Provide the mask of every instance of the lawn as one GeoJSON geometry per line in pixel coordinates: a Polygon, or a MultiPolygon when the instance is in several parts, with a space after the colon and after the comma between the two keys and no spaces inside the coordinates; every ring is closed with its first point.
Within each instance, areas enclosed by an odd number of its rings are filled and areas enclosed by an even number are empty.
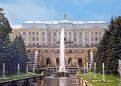
{"type": "Polygon", "coordinates": [[[105,80],[107,81],[103,81],[102,78],[102,74],[98,73],[91,73],[89,74],[79,74],[79,76],[85,80],[86,80],[94,86],[121,86],[121,82],[119,81],[119,77],[117,76],[109,75],[105,75],[105,80]],[[95,78],[94,76],[95,74],[95,78]]]}

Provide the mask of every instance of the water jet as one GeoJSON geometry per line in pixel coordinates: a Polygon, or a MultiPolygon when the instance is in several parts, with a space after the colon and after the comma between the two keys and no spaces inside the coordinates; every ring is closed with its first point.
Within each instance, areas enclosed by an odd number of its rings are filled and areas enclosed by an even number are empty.
{"type": "Polygon", "coordinates": [[[59,70],[56,74],[55,77],[69,77],[70,76],[68,72],[66,71],[65,64],[65,57],[64,59],[65,55],[64,52],[65,48],[64,41],[64,28],[62,28],[60,39],[60,52],[59,61],[60,65],[59,66],[59,70]]]}

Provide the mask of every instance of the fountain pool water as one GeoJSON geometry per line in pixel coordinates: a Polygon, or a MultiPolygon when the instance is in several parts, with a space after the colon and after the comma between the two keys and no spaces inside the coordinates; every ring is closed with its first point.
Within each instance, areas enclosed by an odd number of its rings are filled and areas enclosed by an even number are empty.
{"type": "Polygon", "coordinates": [[[64,28],[62,28],[60,40],[60,54],[59,61],[60,65],[59,68],[59,72],[56,72],[58,73],[54,76],[57,77],[69,77],[69,74],[66,70],[65,65],[65,60],[64,55],[65,57],[64,52],[65,48],[64,41],[64,28]]]}

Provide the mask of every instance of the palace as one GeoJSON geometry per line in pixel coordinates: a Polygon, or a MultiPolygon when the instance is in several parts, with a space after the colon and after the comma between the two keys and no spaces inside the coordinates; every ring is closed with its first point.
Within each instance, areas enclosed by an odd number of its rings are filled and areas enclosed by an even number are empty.
{"type": "Polygon", "coordinates": [[[11,40],[14,40],[15,37],[19,35],[21,35],[26,45],[30,63],[31,66],[34,62],[34,55],[35,51],[37,51],[39,52],[38,57],[38,63],[39,67],[45,67],[48,65],[52,66],[53,67],[58,65],[59,63],[59,55],[60,37],[60,33],[62,28],[64,28],[65,38],[64,37],[65,43],[65,56],[66,66],[70,66],[74,67],[76,66],[83,67],[88,62],[89,64],[89,52],[92,51],[93,51],[93,55],[96,51],[96,48],[98,44],[102,38],[105,30],[103,30],[108,28],[108,23],[101,21],[68,21],[65,15],[64,20],[60,21],[27,21],[20,25],[13,25],[12,28],[12,34],[10,34],[11,40]]]}

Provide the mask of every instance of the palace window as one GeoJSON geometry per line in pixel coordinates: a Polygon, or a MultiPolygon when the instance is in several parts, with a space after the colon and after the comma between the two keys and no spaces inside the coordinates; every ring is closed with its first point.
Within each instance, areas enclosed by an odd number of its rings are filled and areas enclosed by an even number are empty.
{"type": "Polygon", "coordinates": [[[71,37],[69,37],[69,41],[71,41],[71,37]]]}
{"type": "Polygon", "coordinates": [[[81,36],[81,32],[80,31],[79,36],[81,36]]]}
{"type": "Polygon", "coordinates": [[[81,42],[81,37],[79,37],[79,42],[81,42]]]}
{"type": "Polygon", "coordinates": [[[97,43],[95,43],[96,48],[97,47],[97,43]]]}
{"type": "Polygon", "coordinates": [[[78,35],[76,34],[78,33],[74,32],[74,36],[78,35]]]}
{"type": "Polygon", "coordinates": [[[35,37],[33,37],[32,40],[35,41],[35,37]]]}
{"type": "Polygon", "coordinates": [[[31,33],[34,35],[35,35],[35,32],[31,33]]]}
{"type": "Polygon", "coordinates": [[[36,37],[36,41],[39,41],[39,39],[40,38],[36,37]]]}
{"type": "Polygon", "coordinates": [[[53,35],[56,36],[56,32],[54,32],[53,35]]]}
{"type": "Polygon", "coordinates": [[[91,37],[91,41],[93,41],[93,37],[91,37]]]}
{"type": "Polygon", "coordinates": [[[33,47],[35,47],[35,43],[33,43],[33,47]]]}
{"type": "Polygon", "coordinates": [[[45,41],[45,38],[43,36],[42,41],[45,41]]]}
{"type": "Polygon", "coordinates": [[[97,32],[95,32],[95,35],[97,35],[97,32]]]}
{"type": "Polygon", "coordinates": [[[39,46],[39,43],[36,43],[36,46],[39,46]]]}
{"type": "Polygon", "coordinates": [[[50,36],[51,34],[49,31],[48,35],[50,36]]]}
{"type": "Polygon", "coordinates": [[[23,32],[23,36],[24,35],[27,33],[23,32]]]}
{"type": "Polygon", "coordinates": [[[99,34],[100,35],[103,33],[100,31],[99,34]]]}
{"type": "Polygon", "coordinates": [[[69,32],[69,36],[71,36],[71,32],[69,32]]]}
{"type": "Polygon", "coordinates": [[[92,42],[91,44],[92,48],[94,45],[92,42]]]}
{"type": "Polygon", "coordinates": [[[87,32],[85,32],[85,35],[87,35],[87,32]]]}
{"type": "Polygon", "coordinates": [[[56,42],[56,37],[55,38],[54,36],[53,41],[56,42]]]}
{"type": "Polygon", "coordinates": [[[36,32],[36,35],[39,35],[39,32],[36,32]]]}
{"type": "Polygon", "coordinates": [[[45,32],[42,32],[42,35],[45,35],[45,32]]]}
{"type": "Polygon", "coordinates": [[[95,41],[99,40],[97,39],[99,38],[95,37],[95,41]]]}
{"type": "Polygon", "coordinates": [[[91,32],[91,35],[93,35],[93,32],[91,32]]]}
{"type": "Polygon", "coordinates": [[[29,32],[29,35],[31,35],[31,32],[29,32]]]}

